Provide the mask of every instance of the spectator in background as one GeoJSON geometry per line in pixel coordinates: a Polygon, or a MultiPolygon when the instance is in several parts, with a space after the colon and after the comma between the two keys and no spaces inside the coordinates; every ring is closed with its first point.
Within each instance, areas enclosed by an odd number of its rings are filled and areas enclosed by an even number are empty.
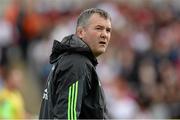
{"type": "Polygon", "coordinates": [[[0,92],[0,119],[24,119],[25,117],[25,112],[24,101],[22,96],[19,90],[21,86],[22,80],[22,71],[16,68],[12,68],[14,69],[9,69],[8,71],[4,72],[4,87],[0,92]]]}
{"type": "Polygon", "coordinates": [[[3,69],[1,65],[0,63],[0,92],[3,87],[3,81],[2,77],[3,69]]]}

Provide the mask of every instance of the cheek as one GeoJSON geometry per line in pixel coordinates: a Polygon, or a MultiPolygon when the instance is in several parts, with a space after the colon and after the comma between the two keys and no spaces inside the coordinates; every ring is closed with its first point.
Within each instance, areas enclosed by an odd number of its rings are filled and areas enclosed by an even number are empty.
{"type": "Polygon", "coordinates": [[[99,36],[100,33],[95,30],[91,30],[90,29],[89,34],[91,37],[99,36]]]}
{"type": "Polygon", "coordinates": [[[111,35],[109,35],[108,38],[108,44],[111,38],[111,35]]]}
{"type": "Polygon", "coordinates": [[[85,37],[86,41],[90,42],[95,41],[97,41],[97,39],[99,35],[97,32],[91,31],[92,32],[88,32],[85,37]]]}

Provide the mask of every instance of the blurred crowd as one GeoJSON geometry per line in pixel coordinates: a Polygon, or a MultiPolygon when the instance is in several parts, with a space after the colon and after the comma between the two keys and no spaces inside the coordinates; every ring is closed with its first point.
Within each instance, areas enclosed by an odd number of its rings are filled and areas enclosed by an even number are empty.
{"type": "MultiPolygon", "coordinates": [[[[35,104],[32,101],[30,106],[26,106],[27,101],[24,99],[32,89],[23,93],[22,86],[30,85],[28,81],[38,88],[39,96],[41,99],[41,94],[51,67],[49,63],[49,56],[51,52],[52,44],[54,39],[61,41],[64,36],[74,33],[76,24],[77,16],[84,9],[92,7],[97,7],[105,10],[109,12],[112,18],[112,37],[107,52],[99,58],[99,63],[97,67],[97,71],[101,80],[105,93],[106,100],[110,118],[123,119],[135,119],[180,118],[180,35],[180,2],[177,0],[93,0],[86,1],[74,0],[54,0],[53,2],[50,0],[12,0],[0,17],[0,100],[0,118],[30,118],[38,115],[38,112],[32,113],[27,110],[35,104]]],[[[31,98],[34,98],[33,93],[31,98]]]]}

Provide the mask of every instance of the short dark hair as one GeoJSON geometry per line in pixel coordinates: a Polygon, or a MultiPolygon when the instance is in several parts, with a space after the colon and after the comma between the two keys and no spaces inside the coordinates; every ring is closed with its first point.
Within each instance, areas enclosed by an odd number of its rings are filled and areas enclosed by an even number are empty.
{"type": "Polygon", "coordinates": [[[112,20],[111,19],[111,18],[109,14],[105,11],[101,9],[97,8],[91,8],[84,10],[79,16],[77,21],[77,25],[76,28],[80,26],[84,26],[87,25],[88,21],[91,16],[91,15],[95,14],[95,13],[100,15],[102,17],[106,19],[112,20]]]}

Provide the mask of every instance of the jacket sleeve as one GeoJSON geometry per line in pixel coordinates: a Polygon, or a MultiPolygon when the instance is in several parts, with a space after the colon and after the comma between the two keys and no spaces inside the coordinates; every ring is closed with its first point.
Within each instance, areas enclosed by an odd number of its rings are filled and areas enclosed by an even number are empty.
{"type": "Polygon", "coordinates": [[[67,119],[78,119],[80,114],[83,98],[87,93],[89,88],[90,88],[89,78],[90,72],[86,65],[81,64],[77,62],[72,63],[74,64],[69,65],[63,69],[60,69],[57,74],[58,74],[57,78],[56,83],[55,83],[57,87],[55,93],[56,103],[55,101],[53,112],[54,118],[62,119],[60,118],[67,119]]]}

